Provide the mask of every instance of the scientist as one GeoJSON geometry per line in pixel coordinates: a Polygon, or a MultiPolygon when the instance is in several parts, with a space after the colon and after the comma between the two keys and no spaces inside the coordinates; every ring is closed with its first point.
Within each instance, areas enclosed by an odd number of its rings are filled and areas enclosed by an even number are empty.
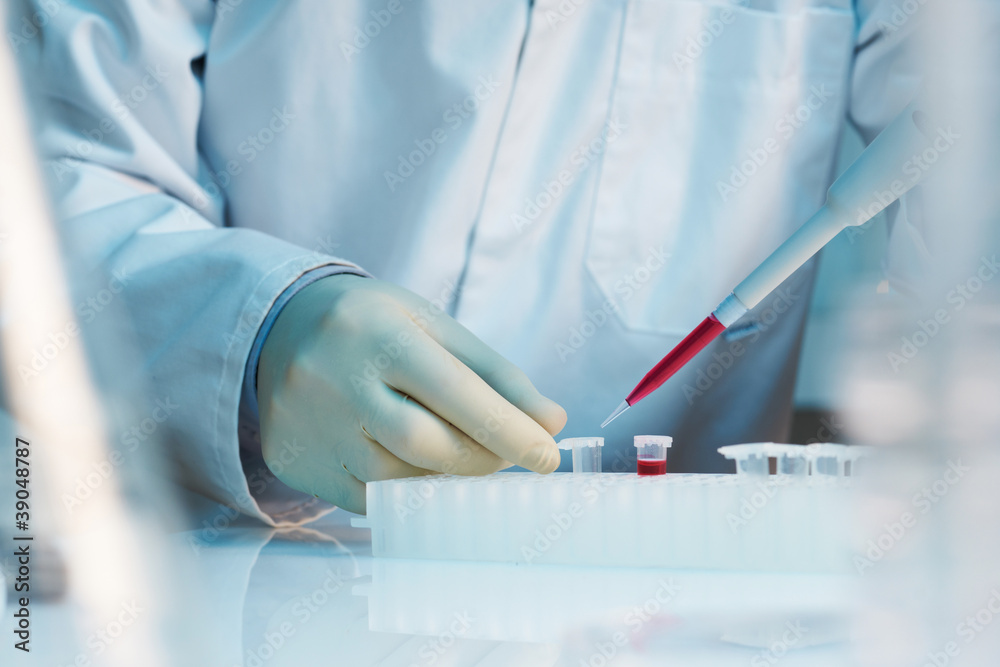
{"type": "MultiPolygon", "coordinates": [[[[849,120],[868,141],[912,99],[916,84],[904,40],[920,13],[893,21],[894,3],[874,0],[648,1],[360,1],[110,0],[104,3],[23,2],[10,11],[8,38],[38,103],[39,141],[65,237],[76,260],[129,277],[119,295],[134,317],[134,335],[157,396],[178,406],[163,425],[188,485],[273,524],[305,520],[333,504],[364,511],[364,482],[431,471],[481,475],[512,464],[547,473],[560,464],[554,436],[566,425],[567,435],[589,435],[640,376],[821,204],[832,177],[840,135],[849,120]]],[[[723,464],[711,449],[739,441],[781,439],[789,422],[793,380],[814,268],[810,263],[665,388],[610,427],[607,469],[625,470],[627,435],[643,432],[674,434],[679,465],[707,470],[723,464]]],[[[904,250],[918,242],[903,205],[895,214],[893,246],[904,250]]]]}

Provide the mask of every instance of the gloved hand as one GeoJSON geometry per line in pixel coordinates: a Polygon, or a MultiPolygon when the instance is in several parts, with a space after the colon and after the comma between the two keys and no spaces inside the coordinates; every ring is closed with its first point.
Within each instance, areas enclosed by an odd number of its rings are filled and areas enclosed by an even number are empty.
{"type": "Polygon", "coordinates": [[[285,306],[263,344],[258,370],[258,390],[263,458],[282,482],[354,512],[365,513],[365,482],[441,472],[466,475],[487,474],[515,464],[544,474],[555,470],[561,457],[553,437],[566,424],[565,410],[539,393],[523,373],[446,314],[435,315],[427,301],[405,289],[385,282],[351,275],[337,275],[318,280],[301,290],[285,306]],[[274,464],[292,442],[305,448],[291,463],[274,464]]]}

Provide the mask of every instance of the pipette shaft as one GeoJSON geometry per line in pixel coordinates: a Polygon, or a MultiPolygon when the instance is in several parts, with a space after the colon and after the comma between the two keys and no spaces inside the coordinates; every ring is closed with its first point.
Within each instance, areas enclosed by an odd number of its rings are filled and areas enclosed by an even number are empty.
{"type": "Polygon", "coordinates": [[[958,137],[948,127],[935,130],[929,126],[927,115],[911,104],[892,122],[830,187],[825,205],[799,228],[732,291],[712,313],[646,374],[627,397],[603,423],[602,428],[659,387],[722,332],[759,303],[795,271],[846,227],[864,224],[920,182],[928,171],[926,162],[920,159],[921,153],[932,148],[939,154],[947,151],[958,137]]]}

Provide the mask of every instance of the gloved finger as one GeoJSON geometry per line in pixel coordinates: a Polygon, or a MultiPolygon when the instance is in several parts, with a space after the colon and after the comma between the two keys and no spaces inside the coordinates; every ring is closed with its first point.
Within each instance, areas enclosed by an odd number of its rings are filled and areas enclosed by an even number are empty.
{"type": "Polygon", "coordinates": [[[406,352],[384,370],[383,380],[397,390],[413,397],[424,406],[468,435],[473,439],[505,460],[538,472],[551,473],[559,464],[559,452],[553,438],[537,421],[514,406],[468,367],[423,331],[418,330],[406,352]]]}
{"type": "Polygon", "coordinates": [[[400,459],[418,468],[459,475],[483,475],[492,473],[511,465],[455,427],[427,409],[416,400],[383,384],[378,418],[365,428],[375,440],[400,459]]]}
{"type": "Polygon", "coordinates": [[[430,336],[478,375],[498,393],[519,410],[530,416],[553,436],[563,429],[567,419],[566,412],[560,405],[540,393],[521,370],[456,321],[442,313],[435,317],[434,311],[428,311],[428,303],[406,290],[398,290],[397,298],[410,309],[416,321],[430,336]]]}
{"type": "Polygon", "coordinates": [[[433,474],[433,471],[417,467],[400,459],[375,440],[364,424],[358,424],[359,432],[353,441],[342,446],[342,467],[361,482],[368,482],[433,474]]]}

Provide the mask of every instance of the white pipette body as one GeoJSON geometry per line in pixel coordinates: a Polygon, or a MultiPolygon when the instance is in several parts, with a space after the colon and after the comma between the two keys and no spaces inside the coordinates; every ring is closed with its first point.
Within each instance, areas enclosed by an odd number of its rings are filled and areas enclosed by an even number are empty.
{"type": "Polygon", "coordinates": [[[933,149],[936,157],[948,150],[956,139],[950,129],[932,129],[924,112],[912,103],[890,124],[829,188],[825,205],[808,220],[738,285],[713,313],[722,325],[728,327],[762,300],[846,227],[864,224],[920,182],[928,171],[931,163],[922,159],[923,152],[933,149]]]}
{"type": "Polygon", "coordinates": [[[603,428],[637,402],[660,386],[717,336],[760,302],[795,271],[846,227],[864,224],[920,182],[937,159],[952,146],[957,138],[950,128],[931,129],[927,114],[911,104],[879,134],[871,144],[829,188],[825,205],[798,229],[738,285],[708,317],[650,370],[630,394],[602,424],[603,428]],[[934,158],[923,156],[929,150],[934,158]]]}

